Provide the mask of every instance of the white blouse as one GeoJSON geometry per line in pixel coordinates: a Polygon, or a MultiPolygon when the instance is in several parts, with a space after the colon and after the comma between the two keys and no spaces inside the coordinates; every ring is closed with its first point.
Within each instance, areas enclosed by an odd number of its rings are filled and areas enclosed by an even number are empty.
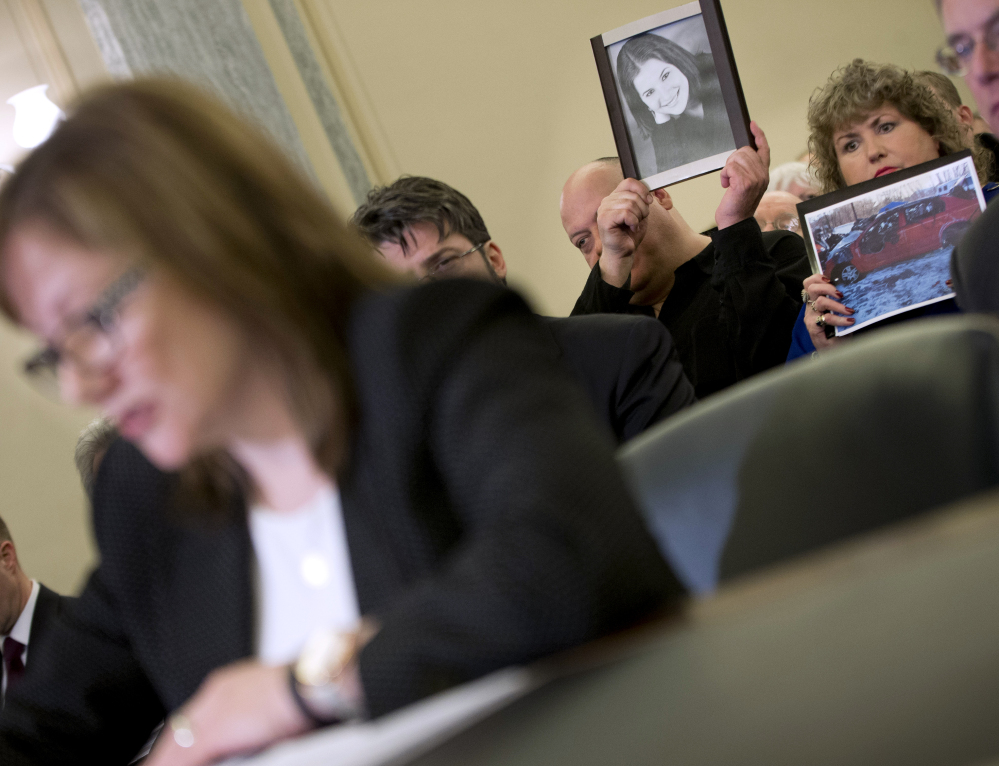
{"type": "Polygon", "coordinates": [[[355,630],[359,621],[359,611],[338,491],[331,486],[322,488],[311,501],[294,512],[278,513],[261,506],[252,507],[249,514],[250,532],[257,563],[257,656],[264,664],[279,665],[295,661],[312,632],[318,629],[355,630]]]}

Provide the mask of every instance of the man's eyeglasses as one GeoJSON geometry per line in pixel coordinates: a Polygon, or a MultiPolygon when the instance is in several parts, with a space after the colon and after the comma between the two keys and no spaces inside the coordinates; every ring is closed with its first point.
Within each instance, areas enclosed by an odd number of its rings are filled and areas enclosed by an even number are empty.
{"type": "Polygon", "coordinates": [[[433,280],[445,277],[459,265],[462,259],[484,247],[487,242],[483,242],[462,253],[444,257],[439,260],[429,267],[419,281],[424,281],[433,280]]]}
{"type": "Polygon", "coordinates": [[[791,213],[783,213],[774,218],[772,221],[764,221],[757,219],[760,226],[761,230],[766,230],[768,226],[772,226],[774,230],[784,230],[792,232],[797,232],[800,227],[799,218],[791,213]]]}
{"type": "Polygon", "coordinates": [[[946,74],[954,76],[965,76],[968,72],[968,66],[977,44],[982,43],[992,52],[999,51],[999,13],[984,25],[980,41],[968,34],[957,34],[950,37],[947,44],[943,46],[937,51],[936,59],[940,67],[946,74]]]}
{"type": "Polygon", "coordinates": [[[144,269],[134,268],[126,272],[105,289],[93,306],[67,329],[60,345],[52,344],[40,350],[27,359],[24,364],[24,372],[35,387],[47,395],[59,397],[58,372],[63,361],[72,361],[79,372],[94,374],[108,368],[114,361],[119,350],[117,331],[121,302],[138,287],[145,275],[144,269]]]}

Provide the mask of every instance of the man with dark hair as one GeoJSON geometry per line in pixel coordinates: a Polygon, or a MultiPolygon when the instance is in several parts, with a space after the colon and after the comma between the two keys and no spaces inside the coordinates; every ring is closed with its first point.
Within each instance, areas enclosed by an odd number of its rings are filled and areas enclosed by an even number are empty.
{"type": "MultiPolygon", "coordinates": [[[[695,401],[693,389],[685,377],[667,330],[651,319],[622,316],[595,316],[575,318],[542,318],[554,355],[561,358],[583,387],[620,443],[695,401]]],[[[372,190],[350,221],[393,266],[424,279],[465,277],[505,283],[506,265],[500,247],[492,239],[480,214],[468,198],[445,183],[425,177],[402,177],[391,185],[372,190]]]]}
{"type": "Polygon", "coordinates": [[[971,148],[976,144],[989,152],[992,158],[992,166],[989,170],[988,180],[994,182],[999,178],[999,140],[990,132],[976,131],[976,119],[982,119],[968,106],[963,104],[960,94],[953,82],[950,78],[938,72],[926,70],[914,72],[916,81],[928,87],[941,102],[945,104],[965,131],[967,148],[971,148]]]}
{"type": "Polygon", "coordinates": [[[652,191],[638,179],[624,179],[618,158],[603,158],[585,165],[570,176],[563,189],[559,210],[565,231],[592,270],[572,316],[607,313],[655,316],[672,334],[685,372],[701,398],[761,371],[785,363],[793,326],[801,306],[802,281],[811,274],[802,238],[788,231],[762,232],[753,216],[768,184],[769,149],[763,134],[754,123],[752,127],[759,148],[743,147],[730,156],[721,175],[724,194],[716,212],[717,229],[708,236],[692,229],[678,212],[665,188],[652,191]]]}
{"type": "Polygon", "coordinates": [[[29,644],[36,645],[53,620],[71,599],[60,596],[36,581],[29,579],[20,566],[15,546],[6,523],[0,518],[0,637],[3,659],[2,696],[5,696],[8,687],[23,675],[28,657],[29,644]]]}

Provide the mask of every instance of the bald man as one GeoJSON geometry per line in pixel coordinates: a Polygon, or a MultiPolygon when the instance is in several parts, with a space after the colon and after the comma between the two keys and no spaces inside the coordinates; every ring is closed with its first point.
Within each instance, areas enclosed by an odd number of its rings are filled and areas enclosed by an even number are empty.
{"type": "Polygon", "coordinates": [[[800,234],[800,223],[796,207],[802,200],[798,197],[786,191],[768,191],[762,197],[754,215],[757,222],[762,232],[789,231],[800,234]]]}
{"type": "Polygon", "coordinates": [[[560,203],[561,221],[572,244],[579,249],[592,271],[571,315],[602,313],[644,314],[657,317],[671,333],[685,371],[699,399],[785,361],[794,323],[799,312],[802,282],[811,273],[802,239],[789,231],[762,232],[753,216],[768,183],[769,150],[763,132],[753,123],[758,150],[745,146],[731,155],[720,177],[725,192],[716,213],[717,230],[708,236],[693,231],[663,188],[651,192],[641,181],[623,178],[618,158],[606,158],[587,164],[571,175],[564,187],[560,203]]]}

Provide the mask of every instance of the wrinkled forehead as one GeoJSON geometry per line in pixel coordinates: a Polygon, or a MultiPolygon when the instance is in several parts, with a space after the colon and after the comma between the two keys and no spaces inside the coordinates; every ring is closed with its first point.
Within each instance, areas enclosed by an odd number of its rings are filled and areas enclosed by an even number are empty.
{"type": "Polygon", "coordinates": [[[995,15],[999,13],[999,0],[943,0],[940,4],[940,13],[945,33],[949,36],[957,34],[973,34],[983,26],[990,23],[995,15]]]}
{"type": "Polygon", "coordinates": [[[795,198],[791,195],[769,197],[769,195],[764,195],[757,208],[757,212],[760,216],[770,219],[782,213],[789,213],[796,216],[797,214],[795,198]]]}

